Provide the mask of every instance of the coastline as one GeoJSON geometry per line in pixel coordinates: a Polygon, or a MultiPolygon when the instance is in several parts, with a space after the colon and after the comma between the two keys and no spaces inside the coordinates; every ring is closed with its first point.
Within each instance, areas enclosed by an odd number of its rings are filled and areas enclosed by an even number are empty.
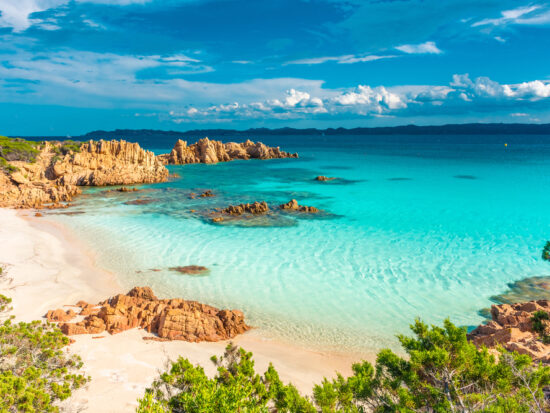
{"type": "MultiPolygon", "coordinates": [[[[29,321],[42,318],[48,310],[74,304],[78,301],[98,302],[123,291],[114,274],[98,268],[93,257],[76,237],[65,227],[44,217],[35,219],[31,210],[18,211],[0,208],[0,243],[5,246],[0,251],[0,263],[6,267],[8,280],[4,280],[0,285],[0,292],[12,298],[13,314],[17,321],[29,321]]],[[[148,333],[135,329],[115,335],[101,334],[102,339],[94,339],[92,335],[72,336],[75,340],[69,349],[82,357],[84,364],[84,373],[91,376],[92,380],[86,388],[76,391],[70,399],[63,404],[70,410],[108,412],[133,411],[144,390],[165,366],[167,361],[182,356],[203,367],[208,374],[215,374],[215,369],[209,358],[214,354],[220,355],[229,341],[223,341],[214,343],[160,342],[141,339],[148,333]]],[[[312,386],[321,382],[324,377],[333,377],[337,371],[347,376],[351,371],[351,363],[360,360],[353,355],[314,351],[262,337],[261,330],[253,330],[231,340],[236,344],[253,353],[257,372],[263,373],[271,362],[278,371],[283,382],[291,382],[304,394],[311,394],[312,386]]],[[[374,355],[368,359],[374,361],[374,355]]]]}

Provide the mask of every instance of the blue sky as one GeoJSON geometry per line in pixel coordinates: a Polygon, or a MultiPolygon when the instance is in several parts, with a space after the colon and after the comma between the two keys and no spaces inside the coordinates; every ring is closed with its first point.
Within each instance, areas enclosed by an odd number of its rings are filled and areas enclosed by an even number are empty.
{"type": "Polygon", "coordinates": [[[96,129],[149,128],[180,130],[199,128],[298,127],[343,127],[474,122],[550,122],[550,3],[497,0],[303,0],[0,0],[0,134],[45,135],[73,135],[96,129]]]}

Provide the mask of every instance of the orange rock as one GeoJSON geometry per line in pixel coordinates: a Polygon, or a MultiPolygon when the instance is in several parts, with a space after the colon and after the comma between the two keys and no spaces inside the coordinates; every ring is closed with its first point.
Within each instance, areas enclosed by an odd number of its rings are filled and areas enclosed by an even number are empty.
{"type": "Polygon", "coordinates": [[[292,158],[297,158],[298,154],[281,151],[279,147],[269,147],[260,142],[255,143],[249,140],[242,143],[237,143],[233,142],[223,143],[220,141],[211,140],[206,137],[198,141],[194,144],[188,145],[186,141],[178,140],[170,153],[166,154],[158,155],[158,159],[165,164],[213,163],[230,161],[236,159],[240,159],[244,160],[253,159],[292,158]]]}
{"type": "MultiPolygon", "coordinates": [[[[507,351],[516,351],[522,354],[527,354],[536,361],[541,361],[546,363],[550,362],[550,345],[544,344],[539,336],[539,333],[534,331],[532,319],[534,313],[538,311],[545,311],[550,313],[550,300],[539,300],[522,303],[495,305],[491,306],[491,314],[492,320],[485,325],[480,325],[468,335],[469,339],[477,346],[485,346],[490,348],[502,345],[507,351]]],[[[544,319],[543,324],[546,334],[550,333],[550,321],[544,319]]]]}
{"type": "Polygon", "coordinates": [[[45,317],[50,322],[64,322],[69,321],[74,318],[76,314],[73,310],[69,309],[70,310],[65,311],[61,309],[55,309],[57,310],[52,310],[48,311],[45,317]]]}
{"type": "MultiPolygon", "coordinates": [[[[188,301],[180,299],[167,299],[159,300],[149,287],[135,287],[127,294],[120,294],[103,302],[97,314],[88,315],[83,321],[76,323],[65,323],[60,325],[62,331],[67,335],[82,334],[97,334],[106,330],[113,335],[132,328],[139,327],[158,335],[158,339],[193,341],[217,341],[231,338],[246,331],[250,328],[245,322],[243,313],[239,311],[222,310],[194,301],[188,301]]],[[[86,308],[92,305],[79,301],[79,306],[86,308]]]]}
{"type": "Polygon", "coordinates": [[[293,199],[288,202],[288,203],[279,205],[281,206],[278,207],[283,210],[288,210],[301,212],[310,213],[315,213],[320,212],[318,211],[320,210],[315,207],[305,206],[299,205],[297,201],[293,199]]]}

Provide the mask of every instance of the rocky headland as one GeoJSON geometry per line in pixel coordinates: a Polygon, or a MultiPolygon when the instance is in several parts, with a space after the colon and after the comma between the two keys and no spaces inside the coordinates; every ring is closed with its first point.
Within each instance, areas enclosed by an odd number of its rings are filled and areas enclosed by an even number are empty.
{"type": "Polygon", "coordinates": [[[47,142],[36,142],[0,137],[0,159],[2,164],[0,170],[0,207],[31,208],[38,208],[48,204],[56,204],[69,201],[80,192],[79,186],[130,185],[134,184],[164,182],[168,176],[168,171],[152,152],[142,149],[139,144],[122,141],[92,141],[85,143],[47,142]]]}
{"type": "Polygon", "coordinates": [[[158,336],[147,339],[168,340],[180,340],[192,342],[211,341],[217,341],[229,339],[245,332],[251,328],[245,323],[243,313],[237,310],[221,310],[214,307],[197,302],[180,299],[157,299],[150,287],[136,287],[126,294],[120,294],[96,305],[90,304],[83,301],[78,302],[75,307],[80,308],[79,314],[72,310],[67,311],[60,309],[49,311],[46,315],[48,321],[58,322],[61,329],[66,335],[89,334],[98,334],[106,331],[113,335],[133,328],[141,328],[158,336]],[[82,321],[70,323],[77,315],[86,316],[82,321]]]}
{"type": "Polygon", "coordinates": [[[158,155],[158,159],[164,164],[179,165],[183,164],[204,163],[208,164],[236,160],[263,159],[288,158],[298,158],[298,153],[290,153],[283,151],[278,147],[270,147],[260,142],[253,142],[249,140],[242,143],[230,142],[226,143],[206,138],[198,140],[195,144],[188,145],[187,141],[178,140],[170,153],[166,154],[158,155]]]}
{"type": "Polygon", "coordinates": [[[550,363],[550,320],[550,300],[538,300],[521,303],[494,305],[490,309],[491,319],[487,324],[481,325],[468,334],[469,339],[478,346],[482,345],[491,348],[502,346],[507,350],[529,355],[533,360],[545,363],[550,363]]]}

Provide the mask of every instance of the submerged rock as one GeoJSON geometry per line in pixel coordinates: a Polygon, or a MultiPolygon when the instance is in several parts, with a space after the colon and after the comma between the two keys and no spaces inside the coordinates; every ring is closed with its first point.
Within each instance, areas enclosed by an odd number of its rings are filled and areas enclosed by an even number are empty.
{"type": "Polygon", "coordinates": [[[317,213],[320,211],[316,207],[306,206],[299,205],[297,201],[293,199],[288,202],[289,203],[281,204],[279,207],[280,209],[285,210],[295,211],[307,213],[317,213]]]}
{"type": "Polygon", "coordinates": [[[196,275],[205,274],[209,272],[209,270],[207,267],[195,265],[187,265],[189,266],[184,266],[170,267],[169,270],[171,271],[175,271],[184,274],[192,275],[196,275]]]}
{"type": "Polygon", "coordinates": [[[323,182],[336,180],[338,178],[332,177],[322,176],[318,176],[314,179],[317,181],[319,181],[323,182]]]}
{"type": "Polygon", "coordinates": [[[532,277],[520,280],[513,283],[509,284],[509,290],[502,294],[491,297],[491,300],[499,304],[511,304],[533,300],[550,299],[550,277],[546,276],[542,277],[532,277]]]}
{"type": "Polygon", "coordinates": [[[141,198],[139,199],[133,200],[124,202],[124,204],[129,205],[145,205],[160,201],[158,199],[150,198],[141,198]]]}
{"type": "Polygon", "coordinates": [[[542,338],[550,333],[550,321],[546,319],[541,321],[543,332],[535,331],[533,318],[536,313],[544,315],[548,319],[550,312],[550,300],[539,300],[521,303],[493,305],[490,311],[492,320],[486,324],[478,326],[475,330],[468,334],[468,338],[477,346],[485,346],[491,348],[501,345],[507,350],[529,355],[533,360],[550,363],[550,344],[544,344],[542,338]]]}
{"type": "Polygon", "coordinates": [[[172,150],[169,154],[162,154],[157,157],[162,163],[175,165],[197,163],[211,163],[224,162],[239,159],[243,160],[256,159],[291,158],[297,158],[298,154],[281,151],[279,147],[269,147],[260,142],[255,143],[249,140],[242,143],[237,143],[233,142],[223,143],[221,141],[211,140],[206,137],[189,146],[186,141],[178,140],[172,150]]]}
{"type": "MultiPolygon", "coordinates": [[[[250,329],[245,322],[243,313],[237,310],[223,310],[193,301],[188,301],[181,299],[157,299],[150,287],[136,287],[126,294],[120,294],[101,303],[97,313],[88,315],[83,321],[75,323],[61,323],[60,328],[66,335],[83,334],[98,334],[104,331],[114,334],[133,328],[140,327],[151,333],[155,333],[161,339],[197,342],[204,341],[217,341],[229,339],[250,329]]],[[[86,303],[80,302],[80,306],[90,306],[86,303]]]]}

